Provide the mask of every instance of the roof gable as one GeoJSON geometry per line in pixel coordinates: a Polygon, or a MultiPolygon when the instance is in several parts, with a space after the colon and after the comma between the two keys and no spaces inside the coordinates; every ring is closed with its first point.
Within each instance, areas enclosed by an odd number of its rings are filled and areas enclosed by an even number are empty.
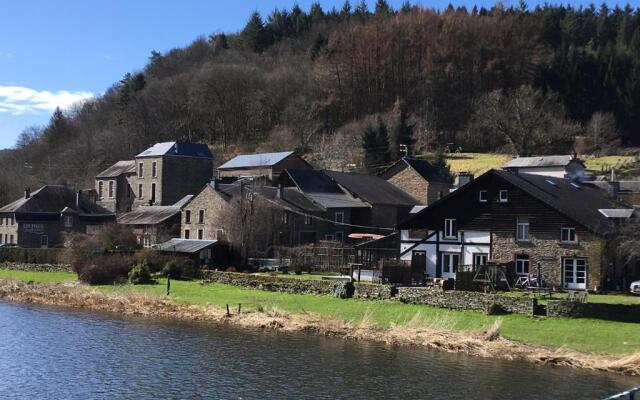
{"type": "Polygon", "coordinates": [[[388,205],[401,205],[412,206],[420,204],[420,202],[394,185],[377,176],[333,171],[323,171],[342,187],[354,195],[371,204],[388,205]]]}
{"type": "Polygon", "coordinates": [[[22,197],[7,205],[0,208],[0,212],[21,213],[58,213],[74,211],[83,215],[113,215],[113,213],[89,201],[85,201],[84,197],[80,194],[63,185],[46,185],[35,191],[31,192],[29,198],[22,197]]]}
{"type": "Polygon", "coordinates": [[[384,179],[389,179],[406,168],[411,168],[419,177],[428,182],[448,183],[452,183],[453,180],[449,172],[446,168],[438,167],[433,165],[426,160],[404,157],[385,170],[379,175],[384,179]]]}
{"type": "Polygon", "coordinates": [[[119,161],[114,164],[108,168],[96,175],[96,178],[112,178],[117,177],[124,174],[133,174],[136,172],[135,167],[135,160],[127,160],[125,161],[119,161]]]}

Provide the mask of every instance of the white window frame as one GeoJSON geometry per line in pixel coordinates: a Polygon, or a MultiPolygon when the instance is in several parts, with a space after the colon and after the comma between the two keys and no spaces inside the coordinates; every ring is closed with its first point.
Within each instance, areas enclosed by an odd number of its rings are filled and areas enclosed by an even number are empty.
{"type": "Polygon", "coordinates": [[[530,256],[526,254],[520,254],[515,256],[514,265],[515,263],[515,271],[517,275],[522,276],[528,276],[530,272],[531,268],[531,263],[530,256]],[[526,261],[526,272],[524,271],[524,267],[526,261]]]}
{"type": "Polygon", "coordinates": [[[104,183],[103,181],[99,181],[98,184],[98,197],[101,199],[103,199],[104,191],[104,183]]]}
{"type": "Polygon", "coordinates": [[[564,243],[576,243],[578,242],[578,238],[577,236],[575,227],[566,225],[562,225],[561,228],[561,242],[564,243]],[[568,232],[568,239],[565,239],[565,232],[568,232]],[[571,231],[573,234],[573,240],[571,240],[571,231]]]}
{"type": "Polygon", "coordinates": [[[508,190],[504,189],[499,191],[499,195],[498,200],[500,203],[506,203],[509,201],[508,190]]]}
{"type": "Polygon", "coordinates": [[[64,215],[63,217],[63,221],[64,227],[69,228],[73,227],[73,216],[71,215],[64,215]]]}
{"type": "Polygon", "coordinates": [[[476,267],[482,265],[486,265],[486,264],[488,261],[488,254],[486,253],[473,253],[473,258],[472,263],[473,261],[473,266],[476,267]],[[484,262],[481,264],[477,262],[479,257],[484,259],[484,262]]]}
{"type": "Polygon", "coordinates": [[[344,212],[336,212],[334,216],[335,222],[337,224],[344,224],[344,212]]]}
{"type": "Polygon", "coordinates": [[[305,214],[304,219],[304,225],[310,226],[311,224],[312,226],[312,219],[311,215],[307,214],[305,214]]]}
{"type": "Polygon", "coordinates": [[[525,218],[519,218],[517,219],[516,230],[516,241],[519,242],[529,242],[530,240],[530,221],[527,217],[525,222],[525,218]],[[520,227],[526,227],[526,237],[520,235],[520,227]]]}
{"type": "Polygon", "coordinates": [[[479,202],[482,203],[487,203],[488,201],[488,191],[486,190],[480,190],[479,193],[479,202]]]}
{"type": "Polygon", "coordinates": [[[444,238],[450,239],[455,238],[457,238],[458,234],[458,232],[456,226],[456,219],[445,219],[444,222],[444,238]]]}
{"type": "Polygon", "coordinates": [[[563,286],[569,289],[587,289],[588,273],[588,260],[584,257],[563,257],[561,266],[562,272],[563,286]],[[572,277],[571,275],[572,282],[567,282],[567,276],[566,272],[567,261],[571,267],[572,277]],[[578,270],[578,262],[581,261],[584,265],[584,271],[580,272],[578,270]],[[583,283],[578,282],[578,276],[581,272],[583,275],[583,283]]]}

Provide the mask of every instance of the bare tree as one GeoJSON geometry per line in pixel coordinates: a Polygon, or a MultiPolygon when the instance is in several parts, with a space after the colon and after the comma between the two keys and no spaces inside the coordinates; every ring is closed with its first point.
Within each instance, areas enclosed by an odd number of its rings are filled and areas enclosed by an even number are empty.
{"type": "Polygon", "coordinates": [[[618,147],[621,142],[616,122],[615,117],[612,113],[607,113],[598,111],[593,114],[587,125],[586,132],[590,150],[595,154],[605,153],[610,149],[618,147]]]}

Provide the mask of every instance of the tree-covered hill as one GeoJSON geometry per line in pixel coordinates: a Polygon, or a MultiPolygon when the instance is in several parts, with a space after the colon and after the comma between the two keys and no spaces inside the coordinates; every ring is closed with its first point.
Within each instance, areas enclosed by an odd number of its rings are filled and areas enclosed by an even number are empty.
{"type": "MultiPolygon", "coordinates": [[[[37,186],[43,183],[67,183],[90,188],[95,173],[117,160],[127,158],[154,142],[179,139],[208,142],[216,151],[218,161],[234,152],[294,148],[307,153],[318,166],[338,168],[363,162],[362,137],[366,125],[386,120],[392,134],[400,113],[413,129],[414,151],[425,151],[450,144],[471,151],[509,151],[527,154],[568,150],[576,133],[586,136],[586,145],[596,149],[618,145],[640,145],[640,12],[628,6],[624,8],[557,6],[479,9],[453,8],[437,11],[407,4],[396,11],[380,0],[373,4],[346,2],[341,9],[324,10],[316,3],[307,11],[295,6],[290,10],[276,10],[267,16],[252,14],[243,31],[198,38],[187,46],[164,53],[152,52],[146,68],[126,75],[101,96],[64,112],[55,112],[47,126],[26,128],[14,149],[0,153],[0,204],[18,196],[25,185],[37,186]]],[[[391,134],[391,146],[400,145],[391,134]]]]}

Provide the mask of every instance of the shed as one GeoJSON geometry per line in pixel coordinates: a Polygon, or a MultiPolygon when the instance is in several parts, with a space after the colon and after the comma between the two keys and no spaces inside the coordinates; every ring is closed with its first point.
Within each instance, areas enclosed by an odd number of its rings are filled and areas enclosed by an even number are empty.
{"type": "Polygon", "coordinates": [[[226,266],[228,258],[228,246],[224,243],[217,240],[207,240],[185,239],[175,238],[157,245],[157,250],[164,253],[185,255],[193,259],[201,266],[214,266],[221,267],[226,266]]]}

